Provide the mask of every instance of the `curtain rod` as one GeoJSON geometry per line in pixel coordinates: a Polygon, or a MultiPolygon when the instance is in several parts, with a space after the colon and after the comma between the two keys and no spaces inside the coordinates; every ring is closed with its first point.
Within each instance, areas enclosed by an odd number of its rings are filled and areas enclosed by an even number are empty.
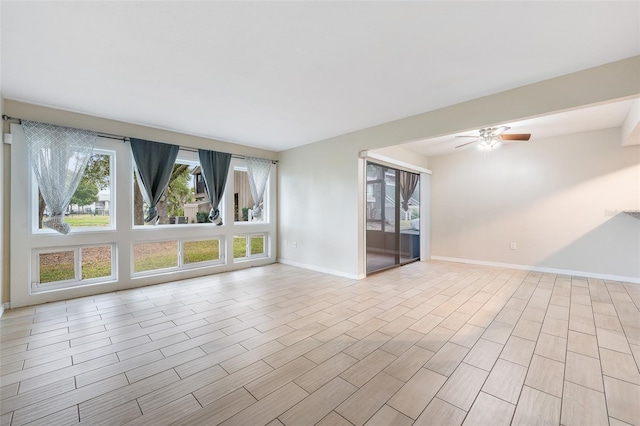
{"type": "MultiPolygon", "coordinates": [[[[111,134],[98,132],[95,132],[98,137],[110,139],[119,140],[126,142],[130,140],[130,138],[125,136],[111,134]]],[[[22,119],[9,116],[5,114],[1,116],[4,121],[15,121],[19,124],[22,124],[22,119]]],[[[192,152],[198,152],[198,148],[184,147],[180,146],[180,149],[185,151],[192,152]]],[[[231,154],[232,158],[241,159],[246,159],[246,156],[235,154],[231,154]]],[[[271,160],[273,165],[279,162],[276,160],[271,160]]]]}

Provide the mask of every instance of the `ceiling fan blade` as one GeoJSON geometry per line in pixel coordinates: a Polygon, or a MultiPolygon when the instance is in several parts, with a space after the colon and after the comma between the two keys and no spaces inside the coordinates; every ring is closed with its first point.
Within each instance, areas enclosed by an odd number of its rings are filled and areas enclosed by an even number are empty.
{"type": "Polygon", "coordinates": [[[531,134],[503,134],[499,136],[501,140],[514,141],[526,141],[530,140],[531,134]]]}
{"type": "Polygon", "coordinates": [[[496,136],[501,135],[501,134],[510,129],[510,127],[506,126],[500,126],[496,128],[491,132],[494,136],[496,136]]]}
{"type": "Polygon", "coordinates": [[[477,140],[478,136],[472,135],[457,135],[454,137],[459,138],[476,138],[477,140]]]}
{"type": "Polygon", "coordinates": [[[473,140],[475,141],[468,142],[461,145],[454,147],[456,148],[465,147],[463,146],[469,145],[476,142],[478,140],[473,140]]]}

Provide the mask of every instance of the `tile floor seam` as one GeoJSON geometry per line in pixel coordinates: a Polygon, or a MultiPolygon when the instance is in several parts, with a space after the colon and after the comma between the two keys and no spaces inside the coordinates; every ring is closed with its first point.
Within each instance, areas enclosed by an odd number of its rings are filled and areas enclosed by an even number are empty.
{"type": "MultiPolygon", "coordinates": [[[[599,343],[599,339],[597,331],[597,327],[595,336],[598,353],[598,358],[600,365],[601,377],[600,377],[602,385],[603,393],[605,400],[605,409],[607,413],[607,417],[610,417],[609,410],[609,406],[606,389],[604,377],[605,377],[604,373],[604,369],[602,364],[601,347],[599,343]]],[[[607,295],[612,302],[611,303],[615,311],[615,304],[613,304],[609,290],[605,284],[603,284],[605,290],[607,295]]],[[[589,294],[591,299],[591,290],[589,287],[589,294]]],[[[595,324],[595,317],[594,320],[594,327],[596,327],[595,324]]],[[[617,315],[617,309],[616,312],[617,315]]]]}
{"type": "MultiPolygon", "coordinates": [[[[515,418],[515,415],[519,406],[522,395],[524,389],[527,375],[528,375],[530,366],[533,359],[533,351],[531,357],[527,366],[526,365],[527,370],[525,375],[525,379],[522,384],[520,390],[516,403],[515,402],[516,409],[514,409],[510,423],[511,424],[515,418]]],[[[532,292],[527,302],[527,306],[534,292],[532,292]]],[[[553,397],[558,398],[554,396],[545,392],[544,393],[553,397]]],[[[537,391],[542,392],[535,388],[531,388],[537,391]]],[[[536,283],[536,289],[538,284],[536,283]]],[[[546,309],[545,311],[545,317],[546,315],[546,309]]],[[[554,285],[555,287],[555,280],[554,285]]],[[[535,352],[535,345],[534,350],[535,352]]],[[[537,346],[537,340],[536,343],[537,346]]],[[[542,330],[542,325],[541,328],[542,330]]]]}

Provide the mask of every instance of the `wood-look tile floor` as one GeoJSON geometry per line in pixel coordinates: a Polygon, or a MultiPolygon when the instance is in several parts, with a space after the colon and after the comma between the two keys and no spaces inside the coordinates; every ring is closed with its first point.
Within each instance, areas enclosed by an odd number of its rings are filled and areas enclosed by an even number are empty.
{"type": "Polygon", "coordinates": [[[573,425],[640,424],[640,285],[442,262],[416,263],[355,281],[278,264],[178,282],[7,311],[1,320],[0,424],[4,425],[155,425],[455,425],[552,424],[573,425]]]}

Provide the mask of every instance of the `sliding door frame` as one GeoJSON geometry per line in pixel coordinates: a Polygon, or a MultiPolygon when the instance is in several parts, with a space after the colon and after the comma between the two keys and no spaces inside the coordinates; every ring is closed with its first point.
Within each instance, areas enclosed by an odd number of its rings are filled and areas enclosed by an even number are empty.
{"type": "MultiPolygon", "coordinates": [[[[420,260],[420,256],[407,258],[403,261],[401,240],[402,236],[401,219],[400,211],[401,205],[401,173],[410,173],[420,176],[420,174],[412,171],[403,170],[370,160],[366,160],[365,165],[365,169],[369,169],[369,165],[379,168],[381,176],[377,179],[369,180],[365,174],[365,193],[368,193],[369,185],[381,185],[380,194],[380,217],[381,249],[385,254],[388,248],[387,243],[387,238],[390,228],[387,224],[387,200],[391,196],[387,192],[387,175],[394,175],[394,186],[393,197],[394,203],[393,214],[394,218],[393,227],[393,246],[390,248],[393,253],[394,260],[393,264],[373,270],[369,270],[369,255],[370,257],[369,243],[366,236],[371,232],[376,232],[376,230],[370,229],[368,225],[372,220],[367,215],[365,223],[365,272],[369,274],[400,266],[420,260]]],[[[420,235],[419,229],[417,234],[420,235]]]]}
{"type": "Polygon", "coordinates": [[[419,238],[420,242],[420,256],[419,260],[424,262],[430,260],[430,211],[431,181],[432,171],[424,167],[379,154],[373,151],[361,151],[359,154],[359,182],[358,189],[360,226],[359,227],[359,241],[358,278],[365,278],[367,275],[367,225],[366,190],[367,184],[366,167],[367,161],[383,166],[392,168],[397,170],[420,174],[420,234],[419,238]]]}

